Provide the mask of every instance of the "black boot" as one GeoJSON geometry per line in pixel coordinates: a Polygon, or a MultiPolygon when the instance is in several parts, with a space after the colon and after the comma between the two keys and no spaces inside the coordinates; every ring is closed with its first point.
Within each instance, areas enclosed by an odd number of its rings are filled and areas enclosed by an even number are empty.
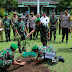
{"type": "Polygon", "coordinates": [[[25,51],[26,52],[25,48],[24,50],[25,46],[24,48],[23,46],[22,51],[25,51]]]}
{"type": "Polygon", "coordinates": [[[64,62],[64,58],[61,56],[59,56],[59,61],[64,62]]]}
{"type": "Polygon", "coordinates": [[[21,49],[19,47],[19,52],[22,53],[21,49]]]}

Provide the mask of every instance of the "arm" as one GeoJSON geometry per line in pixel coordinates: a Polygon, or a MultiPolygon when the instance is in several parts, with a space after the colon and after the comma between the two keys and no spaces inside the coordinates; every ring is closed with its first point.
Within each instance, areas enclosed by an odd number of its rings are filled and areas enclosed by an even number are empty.
{"type": "Polygon", "coordinates": [[[19,37],[20,39],[21,37],[18,32],[16,28],[15,31],[19,37]]]}
{"type": "Polygon", "coordinates": [[[35,29],[34,29],[25,37],[28,37],[33,33],[35,32],[35,29]]]}
{"type": "Polygon", "coordinates": [[[25,65],[27,63],[25,62],[18,63],[17,60],[15,60],[11,62],[15,65],[25,65]]]}
{"type": "Polygon", "coordinates": [[[25,29],[26,34],[28,34],[27,31],[26,26],[25,29]]]}
{"type": "Polygon", "coordinates": [[[58,20],[57,23],[57,28],[55,29],[58,29],[58,20]]]}

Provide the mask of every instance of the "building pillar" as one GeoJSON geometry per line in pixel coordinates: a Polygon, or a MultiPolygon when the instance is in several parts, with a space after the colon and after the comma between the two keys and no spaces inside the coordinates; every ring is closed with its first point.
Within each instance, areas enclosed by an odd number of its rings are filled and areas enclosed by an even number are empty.
{"type": "Polygon", "coordinates": [[[52,13],[52,9],[50,7],[49,9],[49,15],[53,14],[52,13]]]}
{"type": "Polygon", "coordinates": [[[43,6],[41,6],[41,12],[43,12],[43,6]]]}
{"type": "Polygon", "coordinates": [[[28,5],[28,10],[30,14],[30,5],[28,5]]]}

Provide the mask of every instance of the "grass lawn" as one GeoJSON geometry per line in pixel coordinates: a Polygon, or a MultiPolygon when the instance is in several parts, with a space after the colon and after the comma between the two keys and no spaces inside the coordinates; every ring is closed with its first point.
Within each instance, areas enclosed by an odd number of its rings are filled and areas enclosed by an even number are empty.
{"type": "MultiPolygon", "coordinates": [[[[57,64],[53,66],[49,66],[51,70],[56,71],[56,72],[72,72],[72,62],[71,61],[72,60],[72,57],[71,56],[72,56],[72,50],[70,49],[72,47],[72,38],[71,38],[72,34],[71,35],[69,35],[69,40],[68,40],[68,44],[66,44],[64,39],[64,42],[62,43],[60,42],[61,41],[62,35],[60,34],[59,36],[58,32],[60,32],[57,30],[57,35],[56,35],[57,38],[56,38],[56,41],[55,42],[53,42],[53,38],[52,38],[52,41],[48,42],[48,45],[52,45],[54,47],[54,49],[56,49],[56,51],[57,53],[56,54],[57,56],[61,56],[64,57],[65,60],[65,63],[60,62],[57,64]]],[[[5,33],[3,34],[4,42],[0,42],[0,51],[3,50],[4,48],[8,48],[10,46],[11,43],[17,43],[17,41],[13,41],[13,33],[11,29],[11,41],[10,42],[5,42],[5,33]]],[[[42,43],[41,43],[40,39],[37,39],[37,40],[32,40],[30,41],[29,38],[27,38],[27,42],[31,45],[31,47],[28,46],[27,44],[27,51],[31,51],[31,48],[34,45],[42,46],[42,43]]],[[[22,57],[22,54],[19,53],[17,49],[14,53],[15,54],[15,58],[19,59],[20,58],[22,57]]],[[[48,66],[48,64],[44,64],[45,66],[48,66]]],[[[40,38],[40,35],[39,35],[39,38],[40,38]]],[[[65,38],[65,39],[67,39],[65,38]]]]}

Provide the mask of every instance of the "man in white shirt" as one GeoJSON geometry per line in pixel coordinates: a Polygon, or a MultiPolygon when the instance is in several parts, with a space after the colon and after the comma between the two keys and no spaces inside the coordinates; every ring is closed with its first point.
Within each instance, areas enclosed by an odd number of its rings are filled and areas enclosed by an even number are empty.
{"type": "Polygon", "coordinates": [[[48,28],[49,19],[50,18],[46,16],[46,14],[45,12],[41,18],[41,21],[44,25],[45,23],[48,28]]]}

